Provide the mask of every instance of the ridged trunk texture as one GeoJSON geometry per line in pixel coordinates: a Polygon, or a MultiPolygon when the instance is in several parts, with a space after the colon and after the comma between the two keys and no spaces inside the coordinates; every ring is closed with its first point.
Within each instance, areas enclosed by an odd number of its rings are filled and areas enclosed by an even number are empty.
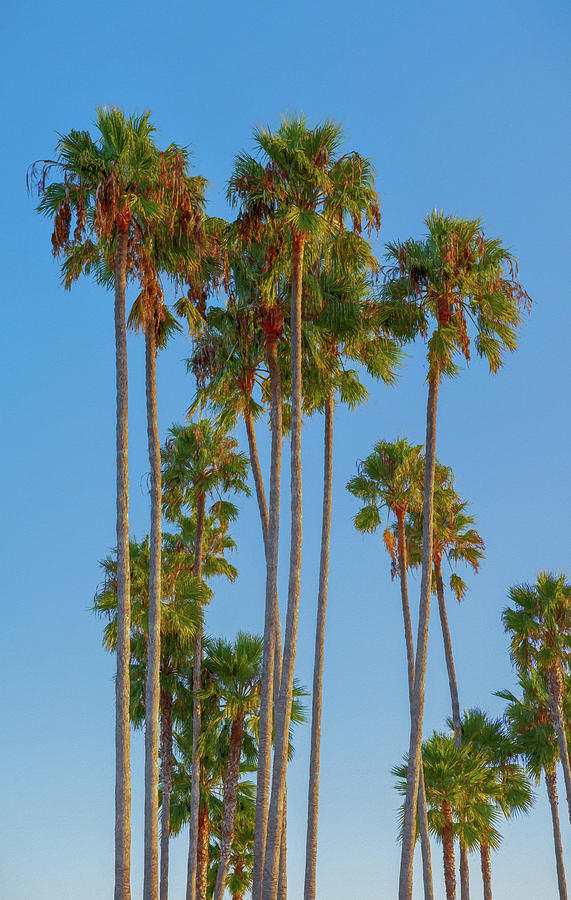
{"type": "Polygon", "coordinates": [[[129,519],[128,440],[128,387],[125,304],[128,236],[126,231],[118,231],[117,238],[114,309],[115,327],[116,382],[116,488],[117,586],[117,658],[115,739],[116,761],[115,786],[115,877],[114,900],[130,900],[130,857],[131,835],[130,812],[131,804],[130,741],[130,624],[131,614],[130,591],[129,519]]]}
{"type": "Polygon", "coordinates": [[[302,410],[301,329],[303,260],[305,240],[304,236],[295,235],[293,250],[290,323],[291,333],[292,413],[292,426],[290,443],[291,455],[291,535],[287,614],[279,701],[276,715],[273,771],[264,868],[263,900],[276,900],[277,895],[280,847],[282,836],[283,804],[285,788],[298,624],[301,566],[302,532],[301,416],[302,410]]]}
{"type": "Polygon", "coordinates": [[[246,413],[244,417],[248,441],[250,463],[254,481],[261,523],[265,555],[267,561],[268,551],[269,519],[266,498],[258,451],[253,419],[251,413],[246,413]]]}
{"type": "Polygon", "coordinates": [[[563,679],[559,664],[551,667],[547,672],[547,683],[552,721],[558,740],[560,752],[560,760],[563,769],[567,800],[569,819],[571,824],[571,771],[569,754],[564,723],[562,705],[563,679]]]}
{"type": "Polygon", "coordinates": [[[262,896],[265,853],[266,846],[271,767],[272,727],[272,710],[276,653],[280,652],[279,643],[276,639],[277,629],[277,585],[280,503],[282,439],[282,402],[281,379],[277,350],[277,336],[266,341],[266,351],[270,381],[271,401],[271,433],[270,489],[266,567],[265,609],[259,730],[259,740],[255,824],[252,900],[261,900],[262,896]]]}
{"type": "Polygon", "coordinates": [[[237,792],[240,770],[240,763],[244,722],[243,717],[239,716],[232,723],[226,773],[223,792],[223,808],[219,863],[216,883],[212,900],[223,900],[226,879],[231,855],[235,816],[237,805],[237,792]]]}
{"type": "Polygon", "coordinates": [[[470,900],[469,879],[469,875],[468,852],[466,846],[462,843],[460,843],[460,873],[461,895],[461,900],[470,900]]]}
{"type": "Polygon", "coordinates": [[[558,804],[556,774],[555,767],[551,773],[545,772],[545,778],[548,797],[551,811],[556,862],[559,896],[559,900],[567,900],[567,891],[562,846],[560,825],[558,811],[558,804]]]}
{"type": "Polygon", "coordinates": [[[278,900],[287,900],[287,810],[287,785],[284,796],[282,822],[282,832],[280,848],[279,874],[278,877],[278,900]]]}
{"type": "Polygon", "coordinates": [[[151,522],[150,537],[149,613],[145,694],[145,774],[144,881],[143,900],[158,900],[159,892],[158,827],[159,745],[160,654],[161,588],[162,545],[161,530],[162,497],[160,444],[158,428],[156,369],[156,338],[154,326],[146,328],[145,337],[146,388],[148,445],[150,472],[151,522]]]}
{"type": "Polygon", "coordinates": [[[442,808],[446,823],[443,829],[442,835],[443,853],[444,872],[446,893],[446,900],[456,900],[456,883],[454,853],[454,829],[452,815],[450,806],[445,803],[442,808]]]}
{"type": "MultiPolygon", "coordinates": [[[[193,729],[192,752],[191,797],[189,832],[189,850],[187,872],[187,883],[186,900],[198,900],[196,891],[199,842],[200,775],[200,758],[198,750],[198,742],[201,726],[201,706],[197,695],[201,688],[202,640],[202,625],[199,624],[194,642],[193,675],[193,729]]],[[[197,526],[195,544],[195,575],[200,582],[202,576],[202,563],[205,508],[205,495],[200,493],[197,500],[197,526]]]]}
{"type": "Polygon", "coordinates": [[[423,515],[422,568],[414,687],[411,710],[411,727],[408,757],[409,761],[404,813],[403,834],[399,883],[399,900],[410,900],[412,893],[412,878],[417,798],[420,772],[425,678],[426,673],[432,566],[433,528],[433,503],[436,439],[436,425],[439,371],[433,369],[429,373],[425,459],[423,515]]]}
{"type": "Polygon", "coordinates": [[[488,843],[483,842],[480,846],[481,863],[481,867],[483,883],[483,896],[484,900],[492,900],[491,873],[490,848],[488,843]]]}
{"type": "MultiPolygon", "coordinates": [[[[407,581],[407,558],[405,522],[406,510],[401,508],[397,513],[398,533],[398,544],[399,576],[407,658],[409,698],[409,707],[412,711],[412,698],[414,683],[414,650],[407,581]]],[[[418,807],[423,868],[423,883],[425,900],[433,900],[433,884],[431,864],[430,838],[428,824],[427,807],[423,771],[421,760],[418,795],[418,807]]]]}
{"type": "Polygon", "coordinates": [[[196,894],[197,900],[206,900],[207,894],[207,889],[209,858],[210,825],[208,807],[207,802],[202,802],[200,806],[197,857],[196,884],[196,894]]]}
{"type": "MultiPolygon", "coordinates": [[[[263,479],[258,454],[254,423],[251,415],[245,414],[245,421],[248,440],[250,462],[254,479],[262,529],[265,557],[267,567],[270,550],[269,533],[269,518],[263,479]]],[[[275,625],[274,670],[273,683],[274,703],[277,707],[277,696],[281,675],[281,633],[278,597],[276,588],[275,611],[276,621],[275,625]]],[[[280,869],[278,895],[280,900],[284,900],[287,896],[287,876],[286,872],[287,860],[287,841],[286,837],[287,825],[287,816],[284,805],[284,813],[282,829],[283,833],[280,855],[280,869]]],[[[278,366],[277,371],[277,384],[280,385],[280,375],[278,366]]],[[[281,408],[281,386],[278,401],[281,408]]],[[[274,370],[277,365],[277,355],[274,361],[274,370]]],[[[281,445],[280,447],[280,467],[281,465],[281,445]]]]}
{"type": "Polygon", "coordinates": [[[170,809],[172,789],[173,768],[172,729],[172,716],[173,698],[171,693],[167,691],[161,691],[161,782],[162,789],[160,867],[160,900],[168,900],[169,849],[170,833],[170,809]]]}
{"type": "Polygon", "coordinates": [[[452,717],[454,732],[454,742],[457,747],[461,747],[461,723],[458,691],[454,665],[450,633],[448,624],[444,593],[444,589],[440,557],[436,556],[434,560],[434,566],[436,581],[439,610],[449,684],[452,712],[452,717]]]}
{"type": "Polygon", "coordinates": [[[304,896],[305,900],[315,900],[316,890],[317,837],[318,823],[320,752],[322,701],[322,685],[329,564],[332,495],[333,437],[334,394],[332,388],[327,398],[325,409],[324,436],[324,472],[319,584],[318,593],[313,682],[310,762],[309,775],[308,802],[304,896]]]}

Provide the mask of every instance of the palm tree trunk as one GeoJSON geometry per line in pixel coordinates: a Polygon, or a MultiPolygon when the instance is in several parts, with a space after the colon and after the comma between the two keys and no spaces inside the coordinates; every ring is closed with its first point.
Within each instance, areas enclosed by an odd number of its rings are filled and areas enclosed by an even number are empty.
{"type": "Polygon", "coordinates": [[[460,870],[461,892],[461,900],[470,900],[469,881],[469,874],[468,853],[466,845],[460,840],[460,870]]]}
{"type": "MultiPolygon", "coordinates": [[[[407,557],[405,520],[406,510],[402,509],[397,512],[398,536],[399,576],[401,590],[401,599],[407,657],[409,700],[409,707],[412,711],[412,698],[414,682],[414,650],[407,581],[407,557]]],[[[418,806],[420,826],[421,847],[423,864],[423,880],[425,900],[433,900],[433,883],[431,865],[431,857],[426,798],[422,762],[421,758],[418,794],[418,806]]]]}
{"type": "Polygon", "coordinates": [[[332,387],[328,395],[325,408],[324,439],[324,470],[321,547],[314,663],[310,761],[308,799],[304,900],[315,900],[316,892],[317,829],[318,823],[320,752],[322,702],[322,684],[329,563],[332,494],[333,436],[334,392],[332,387]]]}
{"type": "Polygon", "coordinates": [[[558,740],[566,790],[569,818],[571,824],[571,772],[570,761],[563,718],[562,703],[562,676],[559,665],[554,665],[547,670],[547,683],[552,721],[558,740]]]}
{"type": "Polygon", "coordinates": [[[115,298],[114,303],[116,370],[116,446],[117,518],[116,522],[117,544],[117,653],[115,748],[116,754],[115,803],[115,879],[114,900],[130,900],[130,857],[131,835],[130,813],[131,803],[130,742],[130,623],[131,613],[130,590],[128,449],[128,390],[125,305],[128,231],[118,229],[115,271],[115,298]]]}
{"type": "Polygon", "coordinates": [[[150,571],[149,586],[149,615],[145,693],[145,795],[144,900],[157,900],[159,893],[158,838],[159,735],[159,705],[160,687],[159,678],[160,656],[161,578],[162,555],[161,518],[162,509],[161,460],[158,426],[156,376],[156,337],[154,326],[150,324],[145,333],[146,386],[148,445],[150,467],[151,495],[150,571]]]}
{"type": "MultiPolygon", "coordinates": [[[[197,866],[199,843],[200,773],[200,758],[198,748],[198,742],[201,726],[201,706],[198,696],[201,686],[202,640],[202,625],[199,624],[194,642],[193,679],[193,724],[191,793],[189,851],[187,873],[187,887],[186,900],[196,900],[197,866]]],[[[195,543],[195,575],[200,582],[202,575],[202,561],[205,508],[205,496],[203,492],[198,496],[197,505],[197,525],[195,543]]]]}
{"type": "Polygon", "coordinates": [[[302,537],[301,419],[302,407],[301,335],[302,283],[305,236],[295,234],[293,248],[290,325],[291,330],[292,424],[290,445],[291,453],[291,535],[286,626],[279,701],[276,714],[274,758],[264,871],[263,900],[277,900],[279,854],[282,835],[283,803],[285,790],[289,735],[299,613],[302,537]]]}
{"type": "Polygon", "coordinates": [[[160,867],[160,900],[168,900],[169,849],[170,833],[170,807],[172,788],[173,766],[172,735],[172,714],[173,698],[171,693],[167,691],[161,691],[161,777],[162,793],[161,816],[161,844],[160,867]]]}
{"type": "Polygon", "coordinates": [[[556,775],[555,765],[553,771],[548,773],[545,769],[545,778],[548,797],[551,810],[557,873],[559,894],[559,900],[567,900],[567,892],[560,827],[558,811],[558,805],[556,775]]]}
{"type": "Polygon", "coordinates": [[[259,458],[253,419],[251,413],[246,412],[244,417],[248,441],[250,463],[254,480],[261,523],[266,561],[268,556],[269,517],[263,480],[259,458]]]}
{"type": "Polygon", "coordinates": [[[423,519],[422,570],[414,688],[411,711],[411,727],[409,747],[409,761],[405,802],[399,886],[399,900],[410,900],[412,892],[412,878],[416,809],[421,761],[422,728],[424,705],[424,690],[426,669],[432,568],[434,475],[435,470],[436,424],[439,375],[438,368],[429,371],[424,487],[423,519]]]}
{"type": "Polygon", "coordinates": [[[450,633],[448,624],[444,593],[444,589],[440,557],[435,557],[434,563],[440,619],[443,639],[451,700],[454,735],[454,743],[459,748],[462,742],[460,710],[457,683],[455,673],[450,633]]]}
{"type": "Polygon", "coordinates": [[[454,852],[453,822],[451,811],[449,804],[444,803],[442,809],[445,816],[445,824],[442,833],[443,855],[444,871],[446,894],[446,900],[456,900],[456,882],[454,852]]]}
{"type": "Polygon", "coordinates": [[[268,526],[268,551],[266,565],[266,582],[264,636],[260,706],[258,758],[253,871],[252,900],[262,900],[263,878],[266,846],[270,784],[272,736],[272,710],[275,657],[280,648],[276,648],[277,611],[277,587],[282,443],[282,394],[276,335],[267,339],[266,345],[271,395],[271,429],[270,496],[268,526]]]}
{"type": "Polygon", "coordinates": [[[234,823],[237,804],[237,792],[240,769],[240,761],[242,749],[243,726],[244,724],[243,717],[239,716],[232,723],[226,773],[223,794],[223,804],[221,837],[219,862],[216,883],[212,900],[223,900],[226,877],[230,860],[234,830],[234,823]]]}
{"type": "Polygon", "coordinates": [[[484,900],[492,900],[491,876],[490,847],[486,842],[482,842],[480,846],[481,860],[481,866],[483,882],[483,886],[484,900]]]}
{"type": "Polygon", "coordinates": [[[198,835],[197,858],[196,881],[196,894],[197,900],[206,900],[208,875],[209,857],[210,823],[209,816],[208,805],[205,800],[200,806],[198,835]]]}
{"type": "Polygon", "coordinates": [[[287,900],[287,785],[286,787],[283,809],[282,826],[282,832],[280,850],[279,872],[278,879],[278,900],[287,900]]]}

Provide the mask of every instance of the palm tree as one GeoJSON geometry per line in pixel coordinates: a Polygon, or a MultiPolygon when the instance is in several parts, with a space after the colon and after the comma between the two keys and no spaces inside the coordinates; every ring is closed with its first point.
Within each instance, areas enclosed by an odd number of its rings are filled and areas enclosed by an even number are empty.
{"type": "MultiPolygon", "coordinates": [[[[180,715],[180,693],[184,695],[189,656],[200,620],[200,607],[209,600],[211,593],[205,582],[199,583],[194,574],[194,562],[191,549],[197,524],[188,518],[180,517],[178,521],[179,534],[163,534],[163,559],[161,582],[163,594],[161,616],[160,702],[159,708],[161,773],[160,780],[162,789],[161,818],[160,898],[166,900],[168,893],[168,857],[170,830],[170,800],[173,761],[172,738],[173,719],[180,715]]],[[[131,637],[131,720],[137,728],[144,724],[146,713],[146,682],[150,615],[149,602],[150,542],[148,536],[140,543],[130,541],[132,598],[131,637]]],[[[224,555],[235,547],[227,532],[228,522],[221,522],[210,515],[205,523],[204,573],[206,578],[216,574],[235,580],[237,572],[224,555]]],[[[104,645],[109,652],[116,651],[117,635],[117,565],[115,557],[107,557],[102,563],[106,578],[95,599],[94,610],[110,618],[104,633],[104,645]]]]}
{"type": "Polygon", "coordinates": [[[318,238],[343,227],[345,216],[352,217],[355,231],[361,231],[363,216],[368,227],[379,227],[380,215],[371,164],[354,152],[337,158],[342,136],[341,129],[331,120],[311,128],[302,116],[283,120],[277,132],[261,128],[254,133],[254,140],[265,164],[246,154],[237,157],[229,188],[230,200],[241,203],[239,223],[243,235],[256,238],[267,220],[277,228],[291,248],[290,348],[292,381],[291,488],[292,515],[287,617],[280,691],[275,730],[275,747],[271,797],[265,851],[263,837],[265,821],[256,822],[257,835],[254,870],[253,899],[260,900],[263,885],[264,896],[275,898],[278,887],[278,864],[281,841],[287,758],[287,739],[293,687],[300,590],[302,497],[301,470],[302,356],[301,351],[302,287],[305,264],[318,238]]]}
{"type": "MultiPolygon", "coordinates": [[[[484,542],[474,527],[475,519],[465,513],[468,503],[462,501],[454,489],[454,476],[452,470],[436,460],[433,508],[433,563],[432,590],[437,594],[440,619],[451,700],[453,725],[457,746],[461,745],[461,723],[459,697],[445,599],[442,569],[442,560],[445,556],[452,566],[461,561],[469,564],[476,573],[484,553],[484,542]]],[[[412,565],[420,565],[422,558],[422,508],[410,508],[407,525],[409,556],[412,565]]],[[[469,900],[468,876],[468,847],[461,841],[460,848],[461,891],[462,900],[469,900]]],[[[466,592],[466,584],[454,570],[450,578],[450,586],[460,603],[466,592]]]]}
{"type": "MultiPolygon", "coordinates": [[[[394,538],[389,528],[385,528],[384,541],[391,558],[391,566],[393,573],[398,560],[398,566],[407,658],[409,699],[411,710],[414,681],[414,646],[407,585],[408,543],[406,533],[406,517],[410,510],[419,508],[422,501],[421,486],[422,462],[420,445],[413,446],[404,438],[399,438],[395,443],[380,440],[366,459],[359,464],[358,473],[348,482],[347,489],[365,503],[353,520],[359,532],[372,532],[380,525],[383,506],[396,517],[397,539],[397,553],[395,554],[394,538]]],[[[427,812],[422,772],[421,771],[418,796],[425,896],[432,896],[432,882],[427,812]]]]}
{"type": "MultiPolygon", "coordinates": [[[[554,729],[550,708],[550,698],[544,673],[540,671],[532,671],[528,673],[519,672],[518,679],[521,697],[518,697],[508,690],[498,691],[496,695],[507,701],[505,716],[508,723],[510,735],[525,763],[528,772],[538,783],[542,772],[544,773],[547,793],[551,812],[559,896],[559,900],[567,900],[567,892],[558,808],[557,792],[556,763],[560,753],[558,738],[554,729]]],[[[568,735],[570,730],[571,714],[571,692],[569,688],[569,676],[567,676],[564,694],[564,718],[568,735]]]]}
{"type": "Polygon", "coordinates": [[[220,704],[220,716],[231,724],[227,765],[224,781],[221,837],[218,870],[214,893],[215,900],[222,900],[231,854],[238,797],[238,787],[244,730],[247,718],[259,713],[259,684],[261,675],[262,639],[240,632],[232,644],[221,639],[209,643],[206,666],[212,678],[211,687],[206,689],[215,693],[220,704]]]}
{"type": "MultiPolygon", "coordinates": [[[[228,519],[236,515],[235,506],[222,499],[222,494],[241,492],[250,493],[245,480],[247,472],[247,459],[237,448],[237,443],[221,425],[214,426],[207,418],[184,426],[173,426],[163,453],[164,475],[164,506],[168,517],[178,514],[183,506],[189,506],[196,509],[195,576],[202,580],[203,543],[206,499],[209,495],[219,496],[211,511],[228,519]]],[[[201,709],[198,693],[201,688],[202,642],[202,629],[198,628],[194,644],[193,690],[196,696],[193,705],[193,725],[192,736],[193,746],[192,789],[187,891],[187,900],[196,900],[197,881],[200,795],[200,752],[199,748],[201,709]]],[[[198,900],[205,900],[199,893],[198,900]]]]}
{"type": "Polygon", "coordinates": [[[176,323],[164,307],[161,273],[165,271],[179,280],[184,273],[194,277],[204,237],[202,229],[205,179],[198,177],[191,178],[188,173],[188,152],[172,145],[161,155],[163,177],[158,199],[165,205],[168,221],[162,229],[136,245],[135,258],[141,284],[141,292],[128,322],[143,329],[145,337],[145,373],[147,413],[148,448],[150,467],[151,522],[150,597],[150,625],[147,664],[145,750],[145,876],[144,897],[148,900],[156,899],[159,889],[158,840],[158,731],[160,644],[160,594],[161,500],[161,453],[158,425],[156,367],[157,352],[166,342],[176,323]]]}
{"type": "MultiPolygon", "coordinates": [[[[125,297],[130,250],[140,234],[161,220],[162,210],[154,199],[161,176],[159,157],[152,139],[153,129],[149,114],[127,116],[116,108],[99,108],[97,112],[97,137],[94,141],[88,131],[72,131],[60,138],[56,148],[56,159],[40,161],[31,167],[30,182],[36,184],[40,198],[39,211],[54,218],[52,245],[55,256],[73,246],[85,248],[90,255],[94,244],[101,244],[114,270],[115,312],[117,453],[117,490],[118,622],[116,698],[115,877],[114,900],[128,900],[130,896],[130,810],[131,796],[130,773],[129,692],[130,614],[128,496],[128,444],[127,427],[128,407],[125,297]],[[48,182],[53,172],[61,173],[62,180],[48,182]],[[75,213],[76,229],[71,233],[72,217],[75,213]]],[[[65,286],[70,287],[72,279],[65,278],[65,286]]]]}
{"type": "Polygon", "coordinates": [[[409,240],[405,242],[387,245],[388,268],[384,288],[387,309],[401,306],[404,298],[410,302],[410,317],[417,320],[423,333],[427,333],[431,318],[436,325],[428,342],[428,387],[425,473],[424,478],[422,569],[416,663],[410,738],[408,780],[399,884],[399,900],[408,900],[411,893],[416,799],[418,790],[432,568],[434,470],[436,457],[436,422],[438,387],[442,375],[453,375],[458,369],[453,357],[460,354],[469,359],[471,340],[468,320],[473,328],[477,353],[486,358],[493,373],[501,366],[503,352],[515,349],[520,305],[530,301],[517,279],[517,264],[500,240],[485,237],[479,219],[467,220],[434,212],[425,218],[428,233],[424,241],[409,240]]]}
{"type": "MultiPolygon", "coordinates": [[[[471,751],[484,754],[485,763],[494,777],[494,790],[488,799],[505,818],[529,811],[533,802],[533,795],[530,782],[525,772],[517,762],[518,749],[507,733],[501,720],[489,718],[485,713],[476,708],[463,713],[461,724],[462,743],[471,751]]],[[[490,850],[498,847],[501,838],[493,823],[480,819],[476,824],[474,835],[480,850],[484,895],[484,900],[492,900],[490,850]]],[[[452,728],[454,723],[450,719],[448,723],[452,728]]]]}
{"type": "Polygon", "coordinates": [[[536,668],[545,674],[549,697],[549,706],[554,729],[557,735],[566,788],[569,819],[571,823],[571,767],[562,706],[564,681],[571,668],[571,585],[567,584],[565,573],[557,576],[545,571],[540,573],[534,586],[523,584],[510,587],[509,596],[513,606],[505,608],[502,618],[506,631],[511,633],[510,655],[520,671],[528,671],[532,668],[536,668]]]}
{"type": "Polygon", "coordinates": [[[277,590],[282,432],[281,376],[278,355],[278,341],[282,334],[284,316],[282,309],[285,284],[281,272],[283,253],[276,238],[265,229],[263,241],[247,242],[241,239],[235,224],[226,229],[225,256],[225,286],[230,299],[225,310],[214,308],[207,315],[205,328],[189,364],[196,376],[199,390],[191,411],[207,402],[217,410],[225,424],[234,424],[239,414],[243,416],[247,432],[249,452],[260,516],[266,561],[266,592],[260,738],[256,822],[266,817],[271,763],[272,701],[277,699],[281,669],[281,639],[277,590]],[[252,396],[256,384],[261,388],[263,399],[269,400],[272,441],[271,445],[269,510],[259,461],[254,422],[263,408],[252,396]],[[269,380],[269,399],[265,388],[269,380]]]}
{"type": "MultiPolygon", "coordinates": [[[[423,742],[422,755],[427,803],[429,808],[429,827],[442,843],[446,896],[446,900],[456,900],[456,881],[454,857],[454,838],[462,833],[468,823],[474,823],[477,809],[482,815],[481,805],[493,790],[493,779],[485,764],[484,754],[470,753],[467,747],[456,745],[452,736],[435,732],[430,739],[423,742]]],[[[407,785],[408,755],[402,764],[393,768],[391,773],[398,778],[397,790],[406,797],[407,785]]],[[[404,806],[400,817],[404,828],[404,806]]]]}

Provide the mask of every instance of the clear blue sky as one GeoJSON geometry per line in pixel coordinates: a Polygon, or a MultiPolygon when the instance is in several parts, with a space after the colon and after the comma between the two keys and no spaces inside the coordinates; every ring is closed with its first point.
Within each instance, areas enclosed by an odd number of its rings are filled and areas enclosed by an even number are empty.
{"type": "MultiPolygon", "coordinates": [[[[114,367],[112,297],[86,283],[65,294],[50,252],[49,229],[25,194],[25,170],[33,159],[52,155],[57,133],[91,126],[97,104],[152,111],[162,140],[192,144],[197,171],[210,179],[210,212],[226,215],[225,186],[234,153],[248,146],[253,125],[277,124],[281,113],[301,109],[313,120],[331,115],[344,123],[348,146],[374,159],[383,210],[382,241],[421,233],[423,216],[433,207],[484,219],[491,234],[502,234],[520,260],[521,279],[536,302],[524,325],[520,350],[494,379],[478,361],[441,391],[436,452],[456,470],[458,491],[472,500],[488,557],[463,606],[449,605],[462,705],[501,710],[491,691],[513,684],[500,617],[510,583],[533,579],[540,568],[571,569],[569,554],[569,202],[566,50],[570,39],[568,4],[559,1],[389,2],[190,3],[50,4],[23,1],[5,10],[3,49],[3,322],[2,563],[4,610],[0,649],[3,738],[0,743],[3,813],[0,846],[0,892],[5,900],[106,900],[111,896],[113,845],[113,662],[100,647],[101,625],[88,611],[100,576],[97,562],[114,544],[114,367]]],[[[378,437],[424,441],[425,369],[422,348],[415,349],[397,388],[374,388],[367,408],[336,418],[334,511],[323,723],[319,877],[319,900],[373,900],[394,897],[399,854],[395,836],[396,798],[389,770],[408,745],[406,675],[398,593],[377,538],[357,536],[350,521],[356,507],[343,486],[378,437]]],[[[505,827],[504,846],[492,863],[496,896],[524,900],[556,896],[551,823],[542,784],[533,815],[505,827]]],[[[244,502],[236,532],[240,578],[235,587],[219,586],[207,617],[210,632],[232,636],[239,629],[262,629],[263,563],[255,499],[244,502]]],[[[321,422],[304,428],[304,552],[298,673],[310,685],[320,521],[321,422]]],[[[142,339],[134,336],[129,343],[131,531],[140,538],[147,531],[146,452],[142,339]]],[[[289,779],[289,872],[291,900],[301,897],[309,731],[308,727],[299,736],[289,779]]],[[[182,365],[189,346],[180,338],[159,359],[160,428],[182,418],[194,388],[182,365]]],[[[436,618],[432,619],[425,731],[441,726],[450,706],[436,618]]],[[[142,738],[133,742],[133,896],[140,896],[142,861],[142,738]]],[[[173,843],[172,898],[183,897],[186,837],[173,843]]],[[[473,865],[473,900],[482,897],[477,858],[473,865]]],[[[260,434],[263,463],[267,464],[268,437],[260,434]]],[[[440,878],[440,848],[433,846],[435,870],[440,878]]],[[[571,860],[569,828],[563,839],[571,860]]]]}

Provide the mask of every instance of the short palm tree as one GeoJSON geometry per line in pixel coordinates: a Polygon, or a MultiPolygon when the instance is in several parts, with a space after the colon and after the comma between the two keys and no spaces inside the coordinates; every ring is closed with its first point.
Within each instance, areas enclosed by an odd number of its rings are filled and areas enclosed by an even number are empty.
{"type": "MultiPolygon", "coordinates": [[[[236,513],[235,507],[222,497],[229,492],[250,492],[245,480],[247,473],[247,459],[237,448],[237,443],[220,424],[216,426],[206,418],[183,426],[173,426],[163,453],[163,502],[167,517],[177,516],[185,506],[196,510],[195,576],[202,580],[203,543],[206,500],[208,495],[218,497],[211,511],[223,518],[232,518],[236,513]]],[[[199,747],[201,712],[200,701],[196,695],[193,705],[193,749],[192,786],[187,900],[195,900],[197,879],[200,794],[200,754],[199,747]]],[[[197,696],[201,688],[202,642],[202,629],[198,628],[192,656],[194,660],[193,690],[197,696]]]]}
{"type": "MultiPolygon", "coordinates": [[[[567,892],[559,815],[558,810],[556,764],[560,754],[558,738],[554,730],[550,708],[550,698],[544,673],[540,671],[532,671],[528,673],[520,672],[518,676],[520,697],[508,690],[498,691],[496,695],[507,701],[505,715],[508,725],[510,735],[531,776],[538,782],[543,771],[547,793],[551,812],[559,896],[559,900],[567,900],[567,892]]],[[[568,738],[571,731],[571,699],[570,680],[568,675],[565,683],[564,700],[564,716],[568,738]]]]}
{"type": "Polygon", "coordinates": [[[275,745],[272,791],[266,836],[265,810],[268,773],[263,772],[257,789],[263,794],[257,807],[253,900],[260,900],[263,886],[264,896],[276,898],[287,761],[287,748],[294,673],[300,590],[302,494],[301,480],[302,340],[302,286],[305,266],[318,240],[342,227],[346,217],[351,217],[356,231],[361,231],[363,219],[368,227],[379,227],[380,217],[371,164],[356,153],[338,156],[342,136],[340,127],[330,120],[311,128],[302,116],[284,120],[276,132],[260,127],[254,137],[260,160],[246,154],[237,156],[228,191],[231,202],[240,203],[239,225],[242,235],[257,239],[268,221],[282,236],[291,248],[291,268],[290,343],[292,386],[291,481],[292,516],[287,618],[279,702],[275,727],[275,745]]]}
{"type": "MultiPolygon", "coordinates": [[[[507,733],[502,720],[489,718],[482,710],[472,709],[463,714],[461,722],[462,743],[471,751],[484,754],[485,763],[494,777],[493,792],[485,803],[493,805],[506,819],[530,810],[533,802],[533,794],[530,782],[525,772],[518,763],[518,748],[507,733]]],[[[474,836],[480,851],[484,894],[484,900],[492,900],[490,850],[497,847],[501,839],[493,821],[489,822],[484,819],[475,823],[474,836]]],[[[453,728],[453,722],[449,719],[449,725],[453,728]]]]}
{"type": "Polygon", "coordinates": [[[213,895],[216,900],[222,900],[231,855],[238,798],[238,788],[244,731],[247,718],[259,715],[259,690],[261,674],[262,640],[249,634],[239,633],[233,644],[221,639],[209,642],[206,667],[212,678],[206,689],[215,693],[218,700],[221,718],[230,722],[230,732],[228,756],[223,792],[223,805],[220,846],[217,877],[213,895]]]}
{"type": "Polygon", "coordinates": [[[418,789],[432,569],[433,511],[433,494],[436,453],[436,422],[438,387],[442,376],[459,371],[454,358],[459,354],[469,359],[472,335],[478,354],[486,358],[492,373],[500,368],[504,351],[515,351],[521,304],[529,300],[518,280],[516,261],[500,240],[489,238],[484,233],[479,219],[463,219],[433,211],[426,219],[427,235],[423,241],[410,240],[387,245],[387,268],[383,294],[387,309],[402,307],[403,298],[409,301],[408,318],[414,319],[423,333],[427,334],[432,322],[433,331],[428,341],[428,388],[425,475],[424,479],[422,569],[416,663],[409,754],[412,763],[409,768],[399,885],[399,900],[406,900],[411,895],[415,808],[418,789]]]}
{"type": "MultiPolygon", "coordinates": [[[[446,896],[446,900],[456,900],[456,881],[454,857],[454,838],[464,832],[465,837],[467,823],[474,823],[477,814],[482,815],[482,806],[493,789],[493,779],[486,767],[483,754],[470,753],[467,747],[457,747],[452,736],[435,732],[430,739],[423,742],[422,753],[426,795],[429,811],[429,827],[442,843],[446,896]]],[[[407,782],[408,756],[403,763],[391,771],[398,778],[397,791],[406,796],[407,782]]],[[[400,818],[404,824],[404,807],[400,818]]]]}
{"type": "Polygon", "coordinates": [[[509,595],[512,606],[506,608],[502,615],[504,626],[511,636],[510,654],[517,667],[524,672],[534,668],[544,673],[549,695],[549,705],[554,729],[558,739],[561,762],[565,780],[569,818],[571,823],[571,767],[562,704],[565,679],[571,668],[571,586],[567,583],[565,574],[557,576],[547,572],[540,572],[535,585],[522,584],[511,587],[509,595]]]}

